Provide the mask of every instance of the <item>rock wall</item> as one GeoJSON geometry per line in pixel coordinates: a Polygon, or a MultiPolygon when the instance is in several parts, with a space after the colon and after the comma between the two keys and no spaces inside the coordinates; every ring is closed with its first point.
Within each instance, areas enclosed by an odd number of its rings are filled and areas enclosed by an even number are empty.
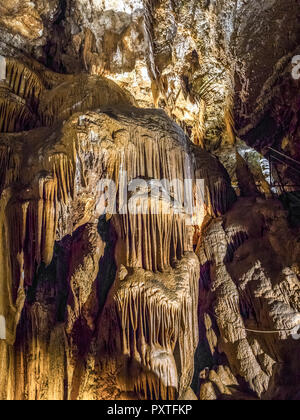
{"type": "Polygon", "coordinates": [[[209,350],[211,370],[201,372],[199,382],[201,399],[246,399],[251,397],[287,399],[299,399],[298,381],[299,371],[296,357],[299,344],[295,332],[299,323],[299,250],[298,235],[289,228],[285,214],[279,202],[252,197],[240,199],[223,219],[212,221],[207,228],[198,250],[201,263],[200,298],[200,316],[202,320],[202,338],[209,350]],[[231,371],[237,380],[229,382],[223,371],[216,371],[214,364],[231,371]],[[285,240],[288,231],[289,241],[285,240]]]}
{"type": "MultiPolygon", "coordinates": [[[[43,71],[44,82],[42,86],[33,69],[11,60],[7,66],[7,86],[17,98],[34,98],[28,86],[36,93],[35,128],[23,131],[1,134],[2,236],[1,314],[7,318],[7,340],[2,343],[1,362],[4,371],[1,398],[41,399],[112,398],[134,394],[141,398],[176,398],[185,393],[191,383],[194,370],[194,351],[198,343],[198,294],[199,262],[193,251],[194,228],[189,225],[187,213],[175,210],[171,202],[159,195],[151,198],[158,211],[149,212],[149,183],[156,179],[175,180],[192,179],[205,164],[211,168],[204,176],[211,174],[210,187],[205,193],[203,212],[223,214],[235,199],[228,178],[217,160],[201,149],[193,151],[193,146],[180,128],[161,111],[136,109],[129,95],[112,82],[97,76],[61,76],[43,71]],[[120,205],[121,171],[126,171],[128,182],[141,177],[146,185],[139,197],[147,212],[115,214],[112,207],[120,205]],[[101,209],[102,182],[109,179],[115,182],[117,195],[105,215],[101,209]],[[105,393],[106,375],[111,377],[110,394],[105,393]],[[90,364],[97,366],[96,372],[86,366],[90,364]]],[[[10,117],[6,112],[3,122],[10,117]]]]}
{"type": "MultiPolygon", "coordinates": [[[[293,0],[245,1],[94,0],[0,1],[0,399],[48,400],[125,399],[299,399],[298,327],[300,323],[299,306],[299,230],[290,226],[287,215],[269,184],[270,170],[266,158],[269,145],[298,160],[299,81],[293,75],[293,57],[299,53],[299,6],[293,0]],[[189,197],[199,202],[192,210],[186,207],[182,187],[190,179],[189,197]],[[200,198],[197,180],[204,180],[200,198]],[[132,187],[124,197],[126,184],[132,187]]],[[[297,175],[284,165],[278,165],[278,177],[286,184],[297,183],[297,175]]]]}

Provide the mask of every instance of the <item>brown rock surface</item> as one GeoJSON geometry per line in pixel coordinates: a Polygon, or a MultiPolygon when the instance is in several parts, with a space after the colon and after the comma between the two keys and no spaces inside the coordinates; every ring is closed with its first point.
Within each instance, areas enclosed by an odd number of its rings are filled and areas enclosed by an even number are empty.
{"type": "MultiPolygon", "coordinates": [[[[122,0],[0,1],[0,395],[0,399],[48,400],[121,399],[189,399],[212,400],[300,399],[298,350],[300,345],[297,328],[300,324],[300,253],[299,230],[289,224],[287,214],[270,184],[270,164],[264,158],[270,146],[299,161],[299,80],[293,76],[293,57],[299,55],[299,5],[294,0],[212,1],[122,0]],[[184,197],[178,200],[176,188],[186,180],[192,180],[191,197],[196,199],[196,180],[204,180],[203,196],[191,213],[184,205],[184,197]],[[129,183],[128,205],[148,210],[140,213],[125,212],[124,187],[129,183]],[[107,194],[111,193],[114,199],[107,204],[107,194]],[[165,181],[154,189],[156,180],[165,181]]],[[[279,164],[276,180],[297,185],[299,175],[286,164],[279,164]]]]}

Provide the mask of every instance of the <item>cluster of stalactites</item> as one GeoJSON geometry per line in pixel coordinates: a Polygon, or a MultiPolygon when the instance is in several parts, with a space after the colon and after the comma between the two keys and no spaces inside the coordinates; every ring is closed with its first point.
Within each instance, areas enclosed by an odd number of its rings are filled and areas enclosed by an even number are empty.
{"type": "MultiPolygon", "coordinates": [[[[139,211],[134,213],[129,210],[125,213],[117,216],[116,226],[123,246],[126,251],[122,261],[125,266],[140,268],[153,271],[163,271],[171,266],[187,252],[192,250],[192,230],[189,225],[189,218],[184,209],[184,190],[180,195],[180,203],[173,201],[171,191],[160,191],[153,194],[150,187],[152,181],[157,181],[163,185],[164,180],[171,185],[178,181],[180,185],[184,186],[184,179],[192,179],[192,160],[184,148],[176,143],[172,138],[155,135],[146,135],[137,126],[135,131],[130,133],[130,140],[126,148],[121,148],[115,166],[116,184],[119,180],[120,168],[125,172],[129,182],[137,178],[142,179],[147,186],[145,194],[139,194],[139,211]]],[[[115,141],[118,141],[117,135],[115,141]]]]}
{"type": "Polygon", "coordinates": [[[45,88],[43,83],[38,73],[19,61],[14,59],[1,57],[2,69],[0,83],[0,132],[16,132],[35,128],[38,124],[39,117],[37,113],[41,94],[45,88]],[[3,64],[5,62],[5,70],[3,64]]]}
{"type": "MultiPolygon", "coordinates": [[[[39,160],[39,166],[35,169],[37,173],[30,181],[24,180],[24,173],[20,173],[20,153],[15,153],[10,146],[2,146],[0,150],[0,171],[2,188],[17,180],[30,184],[29,193],[25,192],[18,194],[9,206],[9,213],[23,225],[19,227],[19,234],[16,234],[17,224],[12,222],[12,258],[24,250],[25,254],[24,262],[27,273],[27,282],[31,283],[35,268],[42,262],[50,264],[53,252],[53,246],[57,236],[57,223],[63,207],[71,205],[73,199],[81,190],[94,188],[90,183],[96,186],[94,174],[97,166],[97,173],[100,179],[109,175],[113,177],[119,187],[120,170],[126,171],[128,182],[135,178],[165,180],[169,181],[193,178],[204,178],[207,190],[208,208],[213,216],[223,214],[232,204],[234,197],[230,184],[217,161],[205,152],[197,150],[194,157],[187,153],[187,149],[177,141],[165,134],[147,133],[138,127],[128,129],[125,125],[123,131],[130,133],[125,148],[122,144],[123,133],[121,129],[115,133],[106,149],[89,137],[82,140],[81,126],[74,129],[73,124],[70,128],[64,128],[61,151],[65,148],[66,152],[48,151],[39,160]]],[[[159,209],[155,213],[139,214],[128,213],[115,216],[117,220],[116,226],[124,246],[122,264],[129,267],[162,272],[173,266],[187,252],[192,250],[193,231],[187,223],[188,219],[184,211],[175,211],[171,202],[166,204],[160,197],[157,201],[164,209],[169,206],[167,213],[159,209]]],[[[105,123],[114,124],[105,113],[105,123]]],[[[101,192],[95,190],[95,201],[101,192]]]]}
{"type": "Polygon", "coordinates": [[[6,70],[6,82],[14,94],[26,100],[30,106],[34,111],[37,109],[39,101],[41,94],[45,89],[44,84],[37,72],[34,71],[24,64],[14,59],[7,59],[6,70]]]}
{"type": "Polygon", "coordinates": [[[41,172],[33,182],[26,198],[26,191],[16,199],[12,199],[8,205],[6,212],[10,228],[10,247],[12,259],[15,270],[15,278],[18,277],[18,273],[24,272],[25,280],[26,284],[31,284],[37,267],[42,263],[49,265],[52,261],[54,246],[57,234],[57,225],[59,216],[61,209],[60,205],[68,203],[73,193],[74,183],[73,169],[72,164],[64,154],[57,154],[48,160],[48,171],[41,172]],[[22,256],[22,261],[16,260],[16,256],[22,256]]]}
{"type": "Polygon", "coordinates": [[[178,144],[170,137],[156,135],[155,133],[146,135],[137,126],[135,131],[130,131],[130,142],[127,148],[120,151],[120,163],[125,166],[129,180],[139,177],[158,180],[165,179],[171,181],[177,179],[184,180],[192,177],[191,159],[184,147],[178,144]]]}
{"type": "Polygon", "coordinates": [[[53,89],[49,91],[44,92],[40,102],[39,113],[43,126],[51,126],[58,122],[66,120],[74,114],[78,112],[82,112],[104,108],[111,106],[123,106],[130,107],[134,102],[133,98],[126,92],[117,85],[111,81],[100,77],[94,77],[86,75],[80,75],[76,76],[68,76],[65,81],[53,89]]]}
{"type": "Polygon", "coordinates": [[[150,273],[143,278],[144,272],[139,271],[124,280],[114,299],[119,320],[123,355],[132,362],[129,366],[140,365],[139,374],[135,376],[129,369],[127,377],[135,392],[140,393],[145,399],[171,399],[179,395],[189,385],[193,371],[193,355],[198,342],[198,324],[197,319],[198,297],[199,263],[197,258],[190,252],[170,275],[175,283],[175,290],[169,288],[171,284],[164,284],[167,278],[160,274],[156,276],[150,273]]]}
{"type": "Polygon", "coordinates": [[[188,228],[185,218],[181,215],[176,215],[170,210],[171,214],[142,214],[136,215],[128,214],[120,216],[121,234],[121,238],[126,250],[126,260],[122,261],[126,266],[138,268],[142,268],[153,271],[165,271],[168,267],[173,266],[176,261],[181,259],[186,252],[192,251],[188,228]]]}
{"type": "Polygon", "coordinates": [[[36,119],[35,115],[24,99],[16,95],[6,86],[1,85],[0,88],[0,132],[16,132],[33,128],[35,127],[36,119]]]}
{"type": "Polygon", "coordinates": [[[236,200],[236,195],[231,183],[229,176],[217,158],[214,157],[205,151],[198,148],[193,148],[195,171],[195,179],[203,179],[205,184],[205,202],[207,211],[210,216],[215,218],[224,215],[232,206],[236,200]]]}
{"type": "Polygon", "coordinates": [[[33,62],[31,66],[16,59],[1,57],[0,97],[0,132],[15,132],[29,130],[41,126],[50,126],[67,119],[76,112],[85,111],[110,106],[131,106],[134,102],[132,97],[111,81],[98,77],[93,77],[86,75],[57,75],[49,71],[38,64],[33,62]]]}

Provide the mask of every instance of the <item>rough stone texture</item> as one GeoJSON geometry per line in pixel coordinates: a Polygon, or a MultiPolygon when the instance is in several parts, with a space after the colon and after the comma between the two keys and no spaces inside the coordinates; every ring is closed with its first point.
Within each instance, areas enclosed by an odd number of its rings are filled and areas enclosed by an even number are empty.
{"type": "MultiPolygon", "coordinates": [[[[213,0],[56,0],[12,1],[0,0],[0,108],[0,315],[6,318],[6,338],[0,341],[0,399],[194,399],[206,400],[229,399],[300,399],[297,328],[300,324],[299,231],[288,224],[287,215],[268,184],[270,172],[265,158],[270,145],[296,159],[300,159],[299,138],[299,81],[292,77],[292,59],[299,53],[299,6],[295,0],[213,0]],[[103,179],[112,178],[120,191],[122,187],[120,172],[126,170],[129,181],[139,176],[145,182],[138,201],[146,208],[150,203],[147,193],[153,179],[205,179],[204,199],[193,215],[193,229],[185,212],[178,213],[162,195],[154,196],[155,214],[139,215],[102,215],[100,195],[103,179]]],[[[283,181],[297,183],[297,176],[284,164],[277,168],[283,181]]]]}
{"type": "MultiPolygon", "coordinates": [[[[200,285],[200,314],[205,324],[203,331],[204,340],[208,344],[212,363],[220,361],[225,354],[232,372],[237,379],[241,390],[253,391],[258,397],[291,399],[298,398],[299,367],[297,361],[297,350],[299,343],[291,337],[293,329],[299,324],[299,244],[298,235],[291,231],[286,222],[286,216],[279,202],[258,198],[241,198],[223,219],[212,221],[207,228],[198,251],[202,267],[200,285]],[[288,242],[284,239],[288,235],[288,242]]],[[[200,398],[233,395],[225,388],[228,384],[212,370],[204,383],[201,379],[200,398]],[[218,391],[213,394],[210,390],[216,386],[218,391]]]]}

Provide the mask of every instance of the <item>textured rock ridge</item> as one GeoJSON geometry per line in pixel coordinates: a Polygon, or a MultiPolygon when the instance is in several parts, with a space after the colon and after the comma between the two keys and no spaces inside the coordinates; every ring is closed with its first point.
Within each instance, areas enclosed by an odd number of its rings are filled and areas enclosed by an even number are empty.
{"type": "Polygon", "coordinates": [[[222,355],[226,355],[226,370],[229,366],[238,382],[227,384],[222,373],[217,375],[215,371],[200,375],[200,395],[201,399],[236,398],[240,392],[240,399],[248,399],[243,392],[253,392],[252,396],[267,398],[291,399],[298,398],[294,393],[297,388],[299,371],[297,365],[295,352],[299,345],[292,334],[299,323],[299,245],[296,234],[288,228],[285,214],[279,202],[270,200],[266,201],[260,198],[244,198],[239,200],[223,219],[216,220],[207,227],[198,251],[201,263],[200,298],[200,311],[205,327],[203,331],[210,349],[211,363],[223,366],[222,355]],[[289,231],[289,242],[283,241],[289,231]],[[288,371],[288,379],[284,373],[288,371]]]}

